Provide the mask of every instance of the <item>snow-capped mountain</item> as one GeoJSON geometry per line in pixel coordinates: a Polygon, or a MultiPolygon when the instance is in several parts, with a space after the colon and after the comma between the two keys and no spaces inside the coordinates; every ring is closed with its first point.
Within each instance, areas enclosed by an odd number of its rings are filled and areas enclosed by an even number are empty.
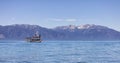
{"type": "Polygon", "coordinates": [[[60,26],[55,28],[54,30],[61,32],[67,35],[69,38],[79,40],[115,40],[113,39],[117,40],[115,39],[120,40],[120,32],[117,31],[107,27],[99,25],[89,24],[84,24],[86,25],[81,25],[77,26],[73,25],[65,26],[60,26]]]}
{"type": "Polygon", "coordinates": [[[86,25],[81,25],[77,26],[73,25],[63,26],[59,26],[54,29],[68,30],[69,28],[69,30],[82,29],[108,29],[108,27],[98,25],[90,24],[84,24],[86,25]]]}
{"type": "Polygon", "coordinates": [[[104,26],[91,24],[81,25],[76,26],[74,25],[64,26],[60,26],[53,29],[50,29],[46,28],[36,25],[19,24],[14,25],[10,25],[4,26],[0,26],[0,39],[4,38],[5,39],[23,39],[24,41],[25,37],[31,36],[37,31],[42,35],[42,39],[45,40],[120,40],[120,32],[117,31],[110,28],[104,26]]]}

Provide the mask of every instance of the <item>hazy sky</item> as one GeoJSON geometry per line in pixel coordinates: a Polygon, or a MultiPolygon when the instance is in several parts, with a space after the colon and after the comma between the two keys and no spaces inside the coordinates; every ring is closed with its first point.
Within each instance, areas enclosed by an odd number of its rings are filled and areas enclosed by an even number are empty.
{"type": "Polygon", "coordinates": [[[90,24],[95,24],[100,25],[107,26],[109,27],[120,31],[120,0],[0,0],[0,25],[20,24],[34,24],[49,28],[51,28],[57,26],[68,25],[73,24],[73,25],[90,24]]]}

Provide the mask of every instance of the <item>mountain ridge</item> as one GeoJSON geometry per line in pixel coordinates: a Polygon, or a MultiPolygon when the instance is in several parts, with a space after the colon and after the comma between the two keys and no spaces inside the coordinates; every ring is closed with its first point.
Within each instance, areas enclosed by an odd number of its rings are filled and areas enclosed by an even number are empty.
{"type": "Polygon", "coordinates": [[[0,24],[0,38],[3,39],[1,38],[8,39],[20,39],[24,40],[26,37],[31,36],[37,31],[39,31],[42,36],[42,39],[45,40],[120,40],[120,32],[113,29],[109,28],[105,26],[90,24],[81,25],[77,26],[73,25],[63,26],[59,26],[52,29],[47,29],[49,28],[42,27],[38,25],[21,24],[20,24],[16,24],[12,25],[2,26],[0,24]]]}

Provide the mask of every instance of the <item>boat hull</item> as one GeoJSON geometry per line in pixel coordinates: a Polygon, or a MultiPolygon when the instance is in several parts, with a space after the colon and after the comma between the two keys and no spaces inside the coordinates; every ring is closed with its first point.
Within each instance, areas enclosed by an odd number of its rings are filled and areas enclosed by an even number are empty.
{"type": "Polygon", "coordinates": [[[36,40],[32,39],[28,39],[25,41],[30,42],[34,42],[41,43],[43,41],[40,39],[36,39],[38,40],[34,39],[36,40]]]}

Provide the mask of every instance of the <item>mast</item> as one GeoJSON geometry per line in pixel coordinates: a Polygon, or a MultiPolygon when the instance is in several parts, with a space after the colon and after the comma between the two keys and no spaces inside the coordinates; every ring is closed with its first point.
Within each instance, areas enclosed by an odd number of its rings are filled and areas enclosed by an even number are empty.
{"type": "Polygon", "coordinates": [[[40,38],[41,37],[38,31],[36,31],[35,36],[40,38]]]}

